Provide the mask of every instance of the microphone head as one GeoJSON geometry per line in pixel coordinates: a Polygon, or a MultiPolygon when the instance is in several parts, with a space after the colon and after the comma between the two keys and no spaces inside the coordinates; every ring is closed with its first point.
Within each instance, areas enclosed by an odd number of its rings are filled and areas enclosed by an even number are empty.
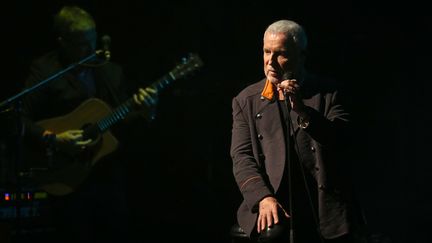
{"type": "Polygon", "coordinates": [[[111,42],[111,37],[108,35],[103,35],[101,38],[102,43],[104,46],[104,48],[106,44],[107,45],[109,46],[111,42]]]}
{"type": "Polygon", "coordinates": [[[291,71],[287,71],[282,75],[282,79],[285,80],[290,79],[294,79],[294,73],[291,71]]]}
{"type": "Polygon", "coordinates": [[[102,47],[104,55],[107,61],[108,60],[109,60],[111,56],[110,49],[111,41],[111,37],[108,35],[103,35],[101,38],[102,47]]]}

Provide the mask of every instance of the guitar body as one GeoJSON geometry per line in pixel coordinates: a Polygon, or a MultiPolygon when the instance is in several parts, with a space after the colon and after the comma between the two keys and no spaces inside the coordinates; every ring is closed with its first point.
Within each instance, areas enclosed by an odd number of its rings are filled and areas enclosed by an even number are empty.
{"type": "MultiPolygon", "coordinates": [[[[91,169],[100,159],[116,150],[118,146],[118,141],[109,130],[101,134],[96,141],[81,154],[75,155],[71,155],[66,153],[54,152],[52,166],[46,170],[41,170],[34,173],[33,177],[42,189],[53,195],[65,195],[70,193],[86,179],[91,169]]],[[[93,98],[84,102],[73,111],[66,115],[37,122],[38,125],[57,134],[67,130],[82,129],[88,126],[96,123],[103,118],[111,114],[112,110],[106,103],[99,99],[93,98]]]]}

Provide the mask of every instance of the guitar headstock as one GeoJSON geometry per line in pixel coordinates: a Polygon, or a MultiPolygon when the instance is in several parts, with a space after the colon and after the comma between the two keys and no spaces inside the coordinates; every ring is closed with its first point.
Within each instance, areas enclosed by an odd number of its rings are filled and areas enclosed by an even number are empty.
{"type": "Polygon", "coordinates": [[[182,58],[181,63],[179,64],[171,70],[169,74],[173,80],[174,80],[185,77],[191,74],[199,69],[203,66],[203,63],[201,59],[198,54],[194,53],[189,53],[187,57],[182,58]]]}

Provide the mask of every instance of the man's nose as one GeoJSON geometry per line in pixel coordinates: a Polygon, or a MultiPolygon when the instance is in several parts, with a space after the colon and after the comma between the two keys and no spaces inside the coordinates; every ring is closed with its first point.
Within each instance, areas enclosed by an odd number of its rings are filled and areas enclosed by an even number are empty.
{"type": "Polygon", "coordinates": [[[269,64],[271,64],[277,62],[277,55],[273,54],[272,53],[269,60],[269,64]]]}

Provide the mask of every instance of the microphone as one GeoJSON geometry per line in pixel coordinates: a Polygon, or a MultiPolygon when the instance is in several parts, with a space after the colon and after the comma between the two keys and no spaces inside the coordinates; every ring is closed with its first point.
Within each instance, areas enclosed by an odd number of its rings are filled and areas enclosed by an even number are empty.
{"type": "Polygon", "coordinates": [[[286,71],[282,76],[283,80],[290,79],[294,79],[294,72],[290,71],[286,71]]]}
{"type": "Polygon", "coordinates": [[[103,36],[102,36],[101,40],[103,52],[103,56],[104,55],[106,60],[109,61],[111,57],[110,47],[111,43],[111,37],[109,35],[105,35],[103,36]]]}
{"type": "MultiPolygon", "coordinates": [[[[282,75],[282,79],[285,80],[290,79],[294,79],[294,73],[291,71],[287,71],[282,75]]],[[[283,93],[286,100],[288,97],[287,91],[284,88],[283,93]]]]}

